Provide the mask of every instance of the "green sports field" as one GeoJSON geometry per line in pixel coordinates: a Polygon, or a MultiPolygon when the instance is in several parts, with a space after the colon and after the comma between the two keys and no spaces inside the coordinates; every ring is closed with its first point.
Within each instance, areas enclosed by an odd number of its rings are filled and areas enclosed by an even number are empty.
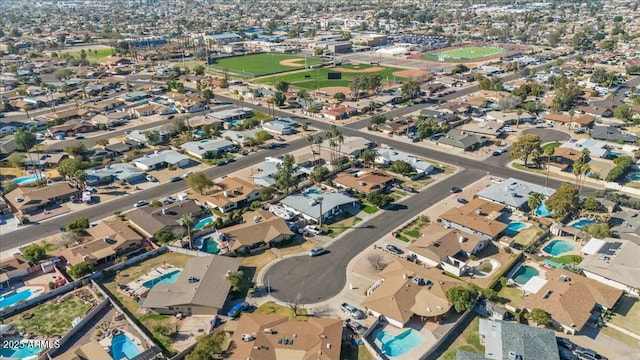
{"type": "MultiPolygon", "coordinates": [[[[267,54],[257,54],[251,55],[219,59],[213,64],[212,68],[219,70],[228,69],[231,73],[236,72],[241,74],[243,73],[254,76],[259,76],[294,70],[304,69],[305,61],[305,55],[267,54]],[[291,66],[279,64],[281,61],[295,59],[300,61],[296,62],[299,66],[291,66]]],[[[324,61],[315,57],[307,56],[306,62],[308,66],[320,64],[324,61]]]]}
{"type": "Polygon", "coordinates": [[[344,72],[339,70],[340,68],[359,71],[375,67],[367,64],[352,65],[354,64],[348,64],[330,68],[323,68],[286,74],[280,74],[255,80],[257,83],[273,85],[281,81],[288,82],[293,86],[309,90],[314,90],[329,87],[348,87],[351,80],[356,77],[363,77],[378,74],[382,76],[382,83],[386,85],[389,82],[395,82],[398,80],[407,80],[402,77],[394,76],[392,73],[403,70],[398,68],[384,67],[379,71],[367,72],[344,72]],[[343,78],[339,80],[327,80],[327,74],[331,72],[340,72],[343,78]]]}
{"type": "MultiPolygon", "coordinates": [[[[102,61],[102,60],[106,59],[112,55],[112,50],[109,48],[105,49],[94,49],[96,50],[89,49],[85,49],[86,55],[88,60],[102,61]]],[[[67,51],[69,55],[75,58],[81,58],[81,51],[67,51]]]]}
{"type": "Polygon", "coordinates": [[[479,59],[504,53],[510,50],[508,49],[499,47],[479,46],[469,46],[436,53],[421,55],[421,59],[432,61],[440,61],[440,57],[444,57],[444,62],[452,62],[467,61],[479,59]]]}

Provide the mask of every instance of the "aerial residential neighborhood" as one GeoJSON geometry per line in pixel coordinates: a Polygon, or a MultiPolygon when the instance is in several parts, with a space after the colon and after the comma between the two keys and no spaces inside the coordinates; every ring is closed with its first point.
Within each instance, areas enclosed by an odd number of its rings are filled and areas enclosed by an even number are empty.
{"type": "Polygon", "coordinates": [[[517,2],[513,1],[362,2],[317,0],[308,2],[143,0],[106,2],[0,0],[0,358],[15,360],[259,359],[264,360],[575,360],[640,359],[640,13],[634,1],[517,2]]]}

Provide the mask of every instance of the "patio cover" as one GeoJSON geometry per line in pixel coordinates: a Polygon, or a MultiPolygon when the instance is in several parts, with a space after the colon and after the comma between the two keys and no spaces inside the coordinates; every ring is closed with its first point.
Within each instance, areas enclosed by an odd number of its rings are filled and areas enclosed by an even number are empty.
{"type": "Polygon", "coordinates": [[[534,276],[521,288],[525,291],[529,293],[536,294],[547,282],[547,280],[541,277],[537,276],[534,276]]]}
{"type": "Polygon", "coordinates": [[[593,238],[582,248],[581,252],[587,255],[593,255],[597,253],[602,247],[606,242],[606,241],[600,239],[594,238],[593,238]]]}

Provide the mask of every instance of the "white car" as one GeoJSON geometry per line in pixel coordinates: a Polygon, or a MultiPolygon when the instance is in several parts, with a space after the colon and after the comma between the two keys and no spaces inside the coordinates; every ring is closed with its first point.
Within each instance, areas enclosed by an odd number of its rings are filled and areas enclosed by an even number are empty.
{"type": "Polygon", "coordinates": [[[319,235],[323,232],[322,231],[318,226],[314,225],[308,225],[304,227],[304,231],[311,233],[315,235],[319,235]]]}
{"type": "Polygon", "coordinates": [[[188,172],[182,175],[181,177],[184,179],[185,179],[189,176],[193,174],[193,171],[188,171],[188,172]]]}
{"type": "Polygon", "coordinates": [[[146,200],[140,200],[138,201],[134,204],[135,209],[136,208],[141,207],[146,205],[150,203],[146,200]]]}
{"type": "Polygon", "coordinates": [[[506,153],[508,150],[506,147],[502,147],[497,150],[501,153],[506,153]]]}
{"type": "Polygon", "coordinates": [[[493,181],[492,182],[495,184],[501,184],[503,181],[500,179],[495,178],[491,180],[493,181]]]}
{"type": "Polygon", "coordinates": [[[327,251],[322,247],[317,247],[310,250],[309,255],[311,257],[313,257],[321,255],[325,253],[327,251]]]}

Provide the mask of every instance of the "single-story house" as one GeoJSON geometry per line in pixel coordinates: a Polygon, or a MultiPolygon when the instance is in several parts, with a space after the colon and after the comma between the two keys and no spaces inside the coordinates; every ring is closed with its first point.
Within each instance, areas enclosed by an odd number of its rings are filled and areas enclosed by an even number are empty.
{"type": "MultiPolygon", "coordinates": [[[[485,112],[485,116],[489,119],[504,123],[506,125],[513,125],[518,123],[518,116],[517,112],[511,112],[495,111],[485,112]]],[[[536,116],[528,112],[523,112],[519,117],[519,123],[530,123],[537,118],[536,116]]]]}
{"type": "Polygon", "coordinates": [[[564,143],[559,147],[564,148],[568,148],[576,150],[579,152],[581,152],[586,149],[589,151],[589,156],[593,158],[605,158],[610,155],[610,151],[606,142],[598,140],[591,138],[584,138],[582,139],[576,139],[578,140],[571,139],[564,143]]]}
{"type": "Polygon", "coordinates": [[[447,299],[445,291],[456,286],[465,286],[464,282],[444,274],[439,268],[429,268],[406,261],[395,259],[379,273],[379,280],[367,292],[367,296],[362,304],[368,313],[376,317],[382,317],[395,327],[402,328],[413,318],[423,323],[427,320],[436,321],[442,319],[449,311],[452,305],[447,299]]]}
{"type": "Polygon", "coordinates": [[[591,128],[595,122],[595,118],[593,116],[585,114],[575,115],[572,118],[569,114],[553,113],[545,113],[540,115],[541,118],[546,121],[554,124],[565,125],[569,126],[572,128],[577,128],[584,127],[591,128]]]}
{"type": "Polygon", "coordinates": [[[112,98],[104,100],[97,102],[95,102],[85,105],[85,109],[88,111],[92,111],[94,112],[101,113],[113,111],[117,109],[122,108],[126,105],[124,101],[116,98],[112,98]]]}
{"type": "Polygon", "coordinates": [[[543,195],[544,198],[548,198],[555,193],[555,189],[523,181],[514,178],[510,178],[501,183],[493,183],[488,187],[478,192],[477,194],[480,198],[504,205],[504,206],[513,210],[519,209],[525,211],[530,211],[527,204],[530,194],[535,192],[543,195]]]}
{"type": "Polygon", "coordinates": [[[187,316],[196,315],[216,315],[224,307],[231,287],[228,277],[229,273],[237,271],[241,262],[238,258],[211,255],[213,256],[196,257],[190,258],[174,284],[156,284],[142,301],[141,306],[157,313],[167,315],[173,315],[181,313],[187,316]]]}
{"type": "Polygon", "coordinates": [[[102,168],[89,169],[85,170],[86,176],[86,184],[90,186],[102,185],[103,184],[108,184],[116,180],[130,184],[137,184],[146,181],[146,174],[130,164],[122,163],[115,163],[115,162],[102,168]]]}
{"type": "Polygon", "coordinates": [[[408,134],[412,133],[416,131],[416,123],[410,119],[400,118],[395,120],[378,126],[378,130],[388,134],[393,134],[397,135],[408,134]]]}
{"type": "Polygon", "coordinates": [[[573,164],[581,158],[581,152],[572,148],[556,147],[553,154],[550,158],[550,163],[547,165],[555,166],[559,167],[562,171],[571,171],[573,164]]]}
{"type": "Polygon", "coordinates": [[[43,208],[50,204],[69,201],[73,196],[80,197],[80,190],[66,182],[60,182],[50,186],[42,187],[19,187],[8,193],[3,196],[7,203],[15,214],[26,215],[34,212],[39,209],[43,208]]]}
{"type": "Polygon", "coordinates": [[[342,105],[335,105],[321,111],[324,117],[333,120],[337,120],[346,119],[354,115],[359,114],[357,109],[342,105]]]}
{"type": "Polygon", "coordinates": [[[613,308],[622,295],[623,291],[584,276],[558,268],[545,269],[546,273],[544,279],[535,275],[525,286],[524,291],[529,294],[524,297],[523,306],[530,311],[536,307],[547,312],[554,323],[561,326],[566,333],[574,334],[582,329],[594,317],[594,312],[613,308]],[[528,290],[526,286],[530,283],[535,284],[535,289],[532,285],[528,290]]]}
{"type": "Polygon", "coordinates": [[[10,154],[14,152],[18,149],[18,146],[14,136],[13,135],[9,135],[0,139],[0,154],[6,154],[6,155],[10,154]]]}
{"type": "Polygon", "coordinates": [[[619,142],[628,143],[637,143],[638,138],[635,134],[622,132],[619,128],[608,126],[594,126],[591,132],[591,136],[593,139],[607,141],[619,142]]]}
{"type": "Polygon", "coordinates": [[[464,131],[456,129],[452,129],[443,136],[438,139],[437,144],[442,144],[451,146],[454,150],[461,151],[473,151],[478,149],[486,144],[490,140],[486,137],[468,133],[464,131]]]}
{"type": "Polygon", "coordinates": [[[460,207],[455,207],[440,215],[444,225],[475,235],[491,240],[495,239],[507,228],[507,224],[497,220],[503,215],[504,206],[500,204],[484,200],[480,198],[475,198],[468,203],[460,207]]]}
{"type": "Polygon", "coordinates": [[[145,206],[137,208],[127,214],[128,222],[148,238],[152,238],[154,235],[163,230],[170,230],[176,227],[180,226],[177,221],[184,215],[191,215],[195,218],[200,217],[204,212],[202,208],[196,204],[194,200],[188,199],[160,207],[145,206]]]}
{"type": "Polygon", "coordinates": [[[176,113],[175,109],[167,105],[150,102],[139,106],[135,107],[132,111],[136,117],[156,115],[156,114],[161,115],[170,115],[176,113]]]}
{"type": "Polygon", "coordinates": [[[145,171],[156,170],[170,166],[181,168],[188,166],[192,160],[188,157],[179,153],[179,152],[172,150],[165,150],[161,151],[156,151],[152,154],[145,155],[133,161],[135,166],[145,171]]]}
{"type": "Polygon", "coordinates": [[[224,228],[214,234],[224,234],[224,236],[220,236],[218,241],[223,244],[226,244],[227,250],[236,253],[247,253],[252,249],[265,245],[271,247],[277,245],[278,242],[288,239],[295,235],[289,228],[285,220],[265,210],[257,210],[248,212],[243,215],[243,223],[224,228]]]}
{"type": "Polygon", "coordinates": [[[486,247],[490,243],[487,238],[476,235],[456,229],[447,228],[437,223],[433,223],[420,231],[422,235],[407,248],[410,254],[414,255],[420,262],[430,267],[439,267],[448,272],[458,277],[463,275],[469,269],[466,264],[469,257],[476,254],[486,247]]]}
{"type": "Polygon", "coordinates": [[[640,243],[633,241],[624,239],[610,238],[601,240],[593,238],[585,245],[581,252],[585,255],[583,260],[579,265],[586,277],[617,289],[625,291],[636,296],[640,295],[640,265],[637,260],[640,249],[640,243]]]}
{"type": "MultiPolygon", "coordinates": [[[[278,158],[267,157],[264,162],[261,163],[252,168],[252,173],[251,177],[253,180],[254,184],[265,187],[275,185],[275,180],[273,176],[278,170],[278,165],[282,163],[282,160],[278,158]]],[[[297,164],[292,175],[299,182],[308,176],[311,172],[310,168],[300,165],[296,160],[297,164]]]]}
{"type": "Polygon", "coordinates": [[[61,125],[53,126],[48,130],[50,134],[55,135],[61,133],[65,135],[71,134],[84,133],[90,132],[96,130],[96,126],[91,122],[86,120],[75,119],[66,122],[61,125]]]}
{"type": "Polygon", "coordinates": [[[606,118],[613,117],[613,112],[611,108],[605,107],[590,106],[586,106],[582,105],[584,106],[577,106],[576,109],[577,111],[588,115],[601,117],[606,118]]]}
{"type": "Polygon", "coordinates": [[[314,192],[306,191],[306,192],[294,194],[288,196],[281,200],[281,204],[288,210],[301,216],[308,221],[313,221],[320,224],[322,218],[322,223],[330,221],[335,217],[345,212],[355,209],[359,209],[359,205],[358,200],[342,193],[326,192],[314,192]],[[319,198],[322,198],[322,205],[319,198]]]}
{"type": "Polygon", "coordinates": [[[97,265],[106,263],[143,246],[144,237],[128,226],[126,222],[119,220],[103,221],[94,227],[90,227],[85,231],[90,235],[91,239],[79,245],[59,251],[59,255],[65,258],[69,265],[75,265],[84,262],[94,265],[97,265]]]}
{"type": "Polygon", "coordinates": [[[242,123],[243,120],[250,118],[254,116],[253,109],[246,107],[241,107],[243,108],[232,109],[213,112],[206,116],[215,120],[225,122],[225,128],[229,128],[230,126],[234,126],[242,123]]]}
{"type": "Polygon", "coordinates": [[[405,162],[411,165],[417,173],[414,177],[419,177],[423,175],[428,175],[435,169],[435,165],[419,158],[412,154],[407,153],[390,148],[382,148],[377,150],[377,155],[374,163],[389,167],[394,162],[400,160],[405,162]]]}
{"type": "Polygon", "coordinates": [[[395,180],[395,178],[386,172],[381,170],[372,170],[370,171],[359,171],[355,173],[341,173],[337,175],[333,182],[339,187],[345,189],[352,189],[366,195],[373,193],[380,193],[389,187],[395,180]]]}
{"type": "Polygon", "coordinates": [[[234,144],[240,146],[248,146],[249,144],[248,138],[256,139],[256,132],[263,130],[259,128],[254,128],[254,129],[239,131],[231,130],[227,130],[222,133],[222,137],[229,140],[234,144]]]}
{"type": "MultiPolygon", "coordinates": [[[[345,137],[343,142],[337,150],[344,156],[348,158],[352,159],[361,155],[364,151],[375,148],[375,143],[368,139],[360,137],[345,137]]],[[[328,142],[324,141],[321,145],[322,149],[321,151],[329,152],[328,142]]]]}
{"type": "Polygon", "coordinates": [[[83,118],[89,113],[89,109],[75,108],[69,108],[69,109],[58,111],[53,113],[45,114],[45,118],[49,121],[65,122],[74,119],[78,119],[83,118]]]}
{"type": "Polygon", "coordinates": [[[210,207],[219,209],[221,212],[226,213],[232,210],[239,208],[260,198],[260,190],[257,186],[246,180],[236,177],[227,177],[215,183],[214,188],[218,188],[215,192],[206,194],[204,197],[205,202],[210,207]]]}
{"type": "Polygon", "coordinates": [[[212,140],[190,141],[185,143],[180,146],[185,152],[199,159],[217,158],[221,155],[234,149],[235,147],[231,141],[224,139],[210,139],[212,140]]]}
{"type": "Polygon", "coordinates": [[[278,135],[289,135],[295,133],[295,129],[293,125],[289,122],[276,119],[272,121],[262,122],[261,127],[268,132],[278,135]]]}
{"type": "Polygon", "coordinates": [[[31,266],[22,254],[17,254],[0,260],[0,285],[7,287],[9,287],[12,282],[16,282],[21,281],[22,277],[26,276],[31,266]]]}
{"type": "MultiPolygon", "coordinates": [[[[472,121],[462,125],[459,129],[466,134],[478,135],[482,137],[489,137],[494,139],[502,135],[505,123],[495,120],[490,120],[486,121],[472,121]]],[[[464,136],[463,134],[460,134],[459,145],[456,145],[456,148],[461,148],[461,146],[465,146],[464,141],[469,138],[464,136]]],[[[445,142],[448,140],[443,141],[440,137],[440,142],[445,142]]],[[[473,150],[473,146],[469,148],[473,150]]]]}
{"type": "Polygon", "coordinates": [[[157,139],[154,139],[155,144],[163,144],[169,142],[176,133],[176,129],[171,126],[162,125],[151,128],[143,130],[133,130],[128,134],[128,138],[147,145],[153,145],[149,138],[148,134],[152,133],[157,135],[157,139]]]}
{"type": "MultiPolygon", "coordinates": [[[[285,315],[245,313],[237,322],[231,338],[231,351],[226,357],[230,360],[263,359],[276,360],[305,359],[339,360],[341,349],[344,322],[340,319],[311,317],[306,321],[298,321],[285,315]]],[[[224,330],[229,331],[229,325],[224,330]]]]}

